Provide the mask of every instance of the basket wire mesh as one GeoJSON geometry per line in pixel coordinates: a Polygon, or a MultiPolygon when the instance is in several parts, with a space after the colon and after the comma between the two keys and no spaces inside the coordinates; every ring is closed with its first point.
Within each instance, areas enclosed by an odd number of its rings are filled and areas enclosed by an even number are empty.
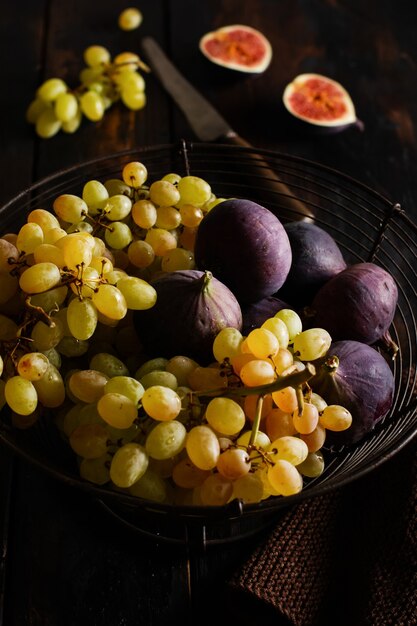
{"type": "Polygon", "coordinates": [[[86,490],[99,499],[103,507],[140,532],[173,542],[189,541],[190,534],[198,534],[203,544],[224,542],[256,532],[286,507],[341,486],[367,473],[392,456],[410,441],[417,431],[417,388],[416,384],[417,338],[415,313],[417,309],[417,279],[415,270],[417,257],[417,227],[398,203],[393,202],[361,183],[340,172],[308,160],[267,150],[215,144],[182,142],[128,151],[93,160],[50,176],[23,191],[0,209],[3,233],[16,230],[25,221],[27,213],[36,208],[51,209],[54,198],[61,193],[81,194],[83,185],[90,179],[103,181],[120,177],[124,164],[135,159],[146,164],[151,182],[170,172],[207,179],[217,197],[241,197],[260,203],[285,222],[308,218],[327,231],[337,242],[348,264],[370,260],[390,272],[396,281],[399,295],[396,315],[390,333],[398,348],[397,357],[390,362],[395,378],[395,394],[392,409],[373,431],[355,445],[327,451],[325,471],[319,478],[307,480],[301,493],[290,497],[273,497],[256,504],[243,504],[236,500],[223,507],[188,507],[154,503],[85,482],[79,477],[74,455],[56,432],[42,422],[24,432],[12,429],[5,418],[0,424],[0,439],[24,458],[71,485],[86,490]]]}

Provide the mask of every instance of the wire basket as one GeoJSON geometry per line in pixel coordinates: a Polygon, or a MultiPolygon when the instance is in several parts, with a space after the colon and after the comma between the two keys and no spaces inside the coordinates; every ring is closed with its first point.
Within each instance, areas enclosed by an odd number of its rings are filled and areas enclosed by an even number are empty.
{"type": "Polygon", "coordinates": [[[27,213],[36,208],[51,209],[53,198],[62,193],[81,194],[84,183],[91,179],[103,181],[119,177],[124,164],[133,160],[142,161],[148,169],[150,182],[170,172],[198,176],[207,180],[218,197],[241,197],[257,202],[268,208],[284,222],[305,219],[313,220],[336,240],[348,264],[370,260],[390,272],[396,280],[399,294],[396,314],[390,332],[399,349],[391,364],[395,379],[395,396],[391,410],[364,439],[352,446],[327,451],[325,472],[319,478],[307,480],[301,493],[288,497],[273,497],[256,504],[244,504],[236,500],[222,507],[188,507],[154,503],[83,481],[79,476],[75,456],[57,432],[42,421],[27,430],[12,429],[5,418],[0,423],[0,439],[20,455],[57,478],[96,497],[106,511],[140,533],[175,543],[198,541],[204,545],[226,542],[253,534],[270,523],[289,506],[341,486],[367,473],[391,457],[410,441],[417,431],[417,390],[416,386],[417,340],[415,313],[417,309],[417,226],[399,206],[357,181],[335,170],[307,160],[270,151],[224,145],[181,142],[125,152],[97,159],[57,173],[26,189],[0,209],[3,233],[16,230],[25,221],[27,213]]]}

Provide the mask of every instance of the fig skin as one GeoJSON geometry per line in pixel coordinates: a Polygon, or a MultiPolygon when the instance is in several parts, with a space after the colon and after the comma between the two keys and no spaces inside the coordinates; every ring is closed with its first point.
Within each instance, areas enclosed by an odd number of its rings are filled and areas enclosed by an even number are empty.
{"type": "Polygon", "coordinates": [[[324,398],[327,404],[338,404],[349,410],[352,415],[352,424],[349,429],[341,432],[334,432],[328,431],[326,442],[337,444],[352,444],[361,440],[388,412],[392,406],[394,394],[394,376],[387,362],[381,354],[371,346],[355,341],[347,340],[332,343],[326,356],[314,362],[316,369],[316,374],[309,382],[313,390],[324,398]]]}
{"type": "Polygon", "coordinates": [[[245,305],[241,307],[243,320],[242,327],[242,334],[245,336],[252,330],[261,326],[265,321],[267,319],[274,316],[279,311],[286,308],[291,308],[287,303],[274,296],[268,296],[256,302],[245,305]]]}
{"type": "Polygon", "coordinates": [[[136,331],[148,357],[151,358],[161,356],[167,358],[179,355],[187,355],[202,365],[207,365],[214,360],[212,348],[215,336],[223,327],[232,327],[242,330],[242,315],[239,303],[231,291],[210,273],[196,270],[179,270],[158,276],[151,282],[157,293],[156,304],[150,309],[142,311],[135,311],[133,318],[136,331]]]}
{"type": "Polygon", "coordinates": [[[286,223],[284,227],[289,238],[292,251],[292,264],[287,279],[277,295],[295,307],[300,307],[310,304],[317,291],[331,278],[348,267],[340,249],[332,236],[314,223],[303,221],[286,223]]]}
{"type": "Polygon", "coordinates": [[[396,308],[398,296],[398,290],[394,279],[388,271],[373,263],[358,263],[348,267],[326,282],[318,291],[311,304],[311,316],[315,326],[322,327],[328,331],[334,340],[350,339],[369,344],[373,344],[383,336],[389,328],[393,320],[396,308]]]}
{"type": "Polygon", "coordinates": [[[270,211],[257,203],[243,199],[231,199],[218,204],[203,218],[198,228],[194,252],[197,269],[210,271],[233,292],[240,303],[244,304],[258,301],[277,292],[285,281],[291,266],[292,254],[288,236],[280,220],[270,211]]]}

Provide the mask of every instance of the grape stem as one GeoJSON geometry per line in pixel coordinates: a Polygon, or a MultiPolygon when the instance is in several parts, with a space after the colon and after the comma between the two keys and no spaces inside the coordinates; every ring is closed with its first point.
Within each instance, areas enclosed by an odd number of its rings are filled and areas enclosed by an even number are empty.
{"type": "Polygon", "coordinates": [[[262,412],[264,397],[264,395],[260,395],[257,400],[255,416],[248,445],[248,449],[250,451],[256,440],[259,430],[262,412]]]}
{"type": "Polygon", "coordinates": [[[306,363],[305,369],[283,376],[279,376],[274,382],[263,385],[248,387],[235,387],[231,389],[227,387],[219,387],[208,390],[196,391],[192,393],[198,397],[212,395],[222,396],[228,394],[237,396],[260,395],[262,396],[285,388],[289,386],[296,388],[304,383],[314,376],[316,372],[315,367],[310,363],[306,363]]]}
{"type": "Polygon", "coordinates": [[[298,408],[298,415],[302,415],[304,406],[304,398],[303,391],[301,385],[300,385],[295,388],[296,392],[298,408]]]}

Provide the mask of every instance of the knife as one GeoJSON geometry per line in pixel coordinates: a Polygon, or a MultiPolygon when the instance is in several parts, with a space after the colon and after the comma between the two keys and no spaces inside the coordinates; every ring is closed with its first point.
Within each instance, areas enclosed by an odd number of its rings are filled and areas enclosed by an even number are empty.
{"type": "MultiPolygon", "coordinates": [[[[200,141],[225,143],[254,149],[253,146],[240,136],[220,114],[207,99],[202,96],[194,87],[178,70],[168,58],[159,45],[152,37],[145,37],[142,41],[142,48],[146,55],[148,64],[165,89],[171,96],[177,105],[181,109],[194,133],[200,141]]],[[[313,215],[304,203],[293,197],[289,189],[269,167],[262,159],[253,166],[252,171],[263,177],[265,186],[270,190],[280,195],[280,209],[290,209],[290,214],[286,216],[291,220],[301,219],[311,221],[313,215]]],[[[285,211],[280,211],[282,217],[285,211]]]]}

